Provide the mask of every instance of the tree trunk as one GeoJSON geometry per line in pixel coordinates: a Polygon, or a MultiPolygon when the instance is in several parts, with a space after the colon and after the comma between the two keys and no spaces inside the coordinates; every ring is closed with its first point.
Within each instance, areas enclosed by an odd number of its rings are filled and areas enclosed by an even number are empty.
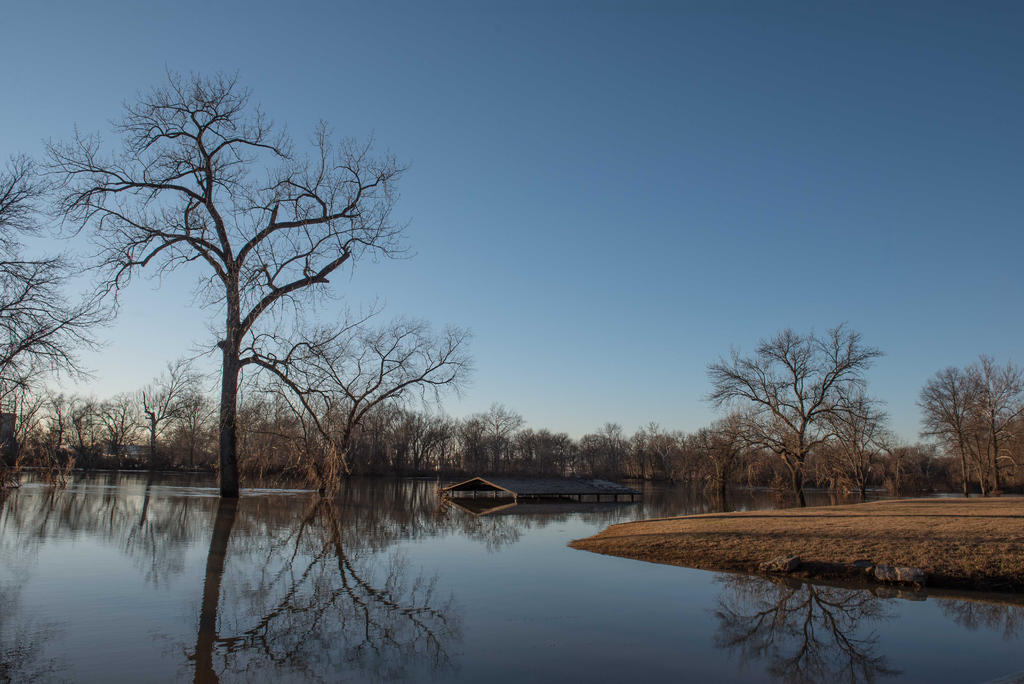
{"type": "Polygon", "coordinates": [[[221,497],[235,498],[239,497],[239,484],[237,454],[237,401],[240,366],[236,345],[229,341],[224,343],[223,354],[222,387],[219,426],[220,483],[221,497]]]}
{"type": "Polygon", "coordinates": [[[792,483],[797,502],[799,507],[806,507],[806,501],[803,489],[803,477],[801,465],[800,463],[795,466],[790,466],[792,478],[792,483]]]}
{"type": "Polygon", "coordinates": [[[994,495],[1001,495],[1001,486],[999,472],[998,450],[994,448],[993,453],[992,465],[993,477],[993,488],[991,493],[994,495]]]}
{"type": "Polygon", "coordinates": [[[960,450],[963,486],[963,493],[966,499],[971,495],[969,493],[968,472],[966,454],[962,446],[960,450]]]}
{"type": "Polygon", "coordinates": [[[896,491],[896,495],[901,496],[903,495],[902,486],[902,456],[898,455],[896,458],[896,472],[895,477],[896,491]]]}
{"type": "Polygon", "coordinates": [[[992,493],[998,496],[1001,492],[999,477],[999,449],[998,434],[996,430],[994,415],[990,415],[990,431],[992,459],[993,477],[993,488],[992,493]]]}
{"type": "Polygon", "coordinates": [[[156,421],[151,418],[150,421],[150,451],[150,459],[149,468],[151,469],[155,467],[156,459],[156,421]]]}

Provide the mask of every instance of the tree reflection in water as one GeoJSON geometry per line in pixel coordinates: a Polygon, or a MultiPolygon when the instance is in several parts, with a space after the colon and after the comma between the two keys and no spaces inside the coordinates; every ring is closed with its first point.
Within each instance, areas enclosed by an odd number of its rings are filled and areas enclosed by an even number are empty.
{"type": "Polygon", "coordinates": [[[225,674],[244,680],[249,673],[272,679],[300,676],[304,678],[342,677],[346,674],[385,681],[406,676],[408,666],[427,667],[436,671],[450,666],[448,647],[460,638],[460,623],[451,598],[439,602],[434,591],[435,581],[421,575],[410,576],[408,560],[399,555],[362,554],[360,546],[347,539],[336,501],[318,498],[311,502],[296,530],[268,543],[265,537],[230,539],[237,512],[235,502],[222,501],[218,507],[210,544],[196,646],[188,656],[194,663],[194,682],[216,682],[225,674]],[[223,589],[227,560],[238,555],[241,575],[223,589]]]}
{"type": "Polygon", "coordinates": [[[26,550],[31,557],[33,549],[23,549],[24,545],[18,536],[10,533],[9,524],[13,503],[0,491],[0,567],[5,571],[0,579],[0,682],[25,682],[50,681],[57,678],[64,666],[59,657],[53,655],[51,642],[59,633],[58,626],[36,620],[30,611],[23,610],[21,595],[23,586],[29,578],[31,559],[23,557],[26,550]]]}
{"type": "MultiPolygon", "coordinates": [[[[465,510],[439,502],[435,482],[420,480],[353,480],[334,498],[325,501],[306,491],[254,490],[237,502],[219,502],[208,480],[111,473],[79,477],[64,491],[27,484],[0,501],[0,680],[60,679],[85,665],[142,679],[154,672],[182,681],[452,679],[460,650],[463,617],[451,597],[440,596],[430,575],[418,566],[436,562],[437,542],[451,537],[457,549],[499,552],[513,563],[535,558],[535,539],[556,544],[559,535],[550,530],[566,524],[595,531],[625,519],[711,510],[713,504],[680,490],[649,489],[643,504],[523,505],[497,510],[465,510]],[[97,637],[120,640],[116,659],[96,664],[96,639],[87,633],[98,600],[110,632],[97,637]],[[55,583],[40,608],[40,578],[55,583]],[[114,569],[114,578],[91,574],[107,568],[114,569]],[[72,600],[86,592],[89,602],[72,600]],[[412,565],[398,549],[407,549],[412,565]]],[[[694,602],[717,601],[717,644],[762,670],[787,681],[871,680],[894,674],[871,631],[886,619],[885,605],[903,615],[903,607],[864,592],[750,578],[733,578],[723,583],[719,597],[693,596],[694,602]]],[[[1024,607],[934,598],[946,616],[963,627],[1015,639],[1024,629],[1024,607]]],[[[531,641],[512,631],[499,634],[511,662],[528,661],[531,641]]],[[[466,558],[463,571],[491,565],[492,559],[466,558]]],[[[551,582],[575,582],[554,566],[551,582]]],[[[758,502],[736,496],[737,509],[750,508],[758,502]]],[[[957,633],[952,625],[937,625],[936,634],[957,633]]],[[[599,562],[580,554],[579,563],[599,562]]],[[[472,670],[472,656],[462,666],[472,670]]]]}
{"type": "Polygon", "coordinates": [[[989,601],[973,601],[939,600],[940,609],[944,615],[971,632],[982,629],[1000,633],[1005,641],[1017,638],[1024,630],[1024,605],[989,601]]]}
{"type": "Polygon", "coordinates": [[[889,619],[884,601],[867,591],[807,584],[791,578],[764,578],[748,576],[730,576],[720,580],[722,587],[715,612],[718,622],[715,645],[738,655],[742,662],[766,660],[767,672],[782,681],[799,683],[832,681],[871,682],[881,677],[898,675],[898,671],[888,667],[883,656],[876,654],[877,637],[873,631],[860,636],[871,623],[889,619]]]}
{"type": "Polygon", "coordinates": [[[221,584],[230,536],[237,513],[237,499],[227,499],[221,498],[218,505],[206,565],[203,591],[196,645],[192,657],[195,662],[195,672],[194,681],[219,681],[213,663],[213,654],[217,638],[217,619],[221,589],[221,584]]]}

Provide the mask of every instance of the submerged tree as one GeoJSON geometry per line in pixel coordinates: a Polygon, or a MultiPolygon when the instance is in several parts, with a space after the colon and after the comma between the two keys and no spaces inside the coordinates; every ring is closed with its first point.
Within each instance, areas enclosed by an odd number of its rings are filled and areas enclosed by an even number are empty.
{"type": "Polygon", "coordinates": [[[312,460],[313,478],[322,489],[334,487],[341,476],[350,472],[347,456],[357,429],[371,412],[387,403],[401,403],[412,397],[422,400],[437,400],[445,390],[458,390],[466,380],[471,365],[466,346],[470,334],[458,328],[449,328],[435,335],[428,324],[420,321],[400,320],[378,327],[363,319],[337,328],[323,327],[301,333],[296,341],[272,335],[258,336],[242,360],[269,372],[273,384],[288,390],[279,396],[286,401],[296,400],[295,412],[303,419],[308,419],[325,447],[325,453],[321,461],[312,460]]]}
{"type": "Polygon", "coordinates": [[[710,365],[708,373],[713,387],[708,399],[717,407],[735,404],[746,410],[745,434],[751,446],[766,449],[778,455],[789,470],[794,493],[800,507],[806,505],[803,487],[805,462],[812,450],[826,442],[832,434],[829,419],[842,409],[843,398],[865,385],[864,373],[881,351],[862,344],[860,334],[841,325],[820,337],[812,333],[801,335],[789,329],[759,343],[753,356],[743,358],[734,350],[730,359],[723,359],[710,365]]]}
{"type": "Polygon", "coordinates": [[[222,355],[219,432],[221,495],[235,497],[239,491],[236,423],[240,373],[244,364],[239,351],[269,316],[279,319],[288,305],[298,306],[302,294],[326,293],[330,275],[368,255],[389,256],[399,251],[402,227],[391,218],[402,168],[391,156],[374,157],[371,143],[334,142],[326,123],[316,127],[309,153],[296,152],[289,137],[275,128],[234,77],[169,76],[169,83],[129,104],[114,129],[121,139],[119,152],[106,153],[98,136],[77,135],[69,142],[49,145],[50,170],[62,181],[61,209],[68,220],[93,233],[100,247],[107,288],[116,292],[141,271],[160,274],[183,268],[195,269],[200,301],[224,316],[218,345],[222,355]]]}
{"type": "Polygon", "coordinates": [[[743,431],[744,417],[741,413],[735,412],[722,419],[717,421],[710,426],[701,429],[691,437],[690,442],[699,458],[707,465],[709,473],[709,489],[717,498],[717,504],[723,508],[727,508],[727,487],[739,467],[746,449],[746,442],[743,431]]]}
{"type": "Polygon", "coordinates": [[[886,414],[877,401],[858,390],[843,399],[840,409],[828,418],[835,437],[833,447],[829,452],[830,481],[844,489],[848,488],[859,492],[861,499],[866,499],[868,485],[872,474],[885,452],[891,448],[892,438],[885,428],[886,414]]]}

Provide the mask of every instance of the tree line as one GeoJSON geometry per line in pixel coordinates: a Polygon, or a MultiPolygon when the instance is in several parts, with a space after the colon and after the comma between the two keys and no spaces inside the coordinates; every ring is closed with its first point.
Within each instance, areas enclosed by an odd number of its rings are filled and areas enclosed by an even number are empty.
{"type": "Polygon", "coordinates": [[[797,505],[805,506],[804,481],[811,476],[814,484],[856,490],[863,496],[882,468],[891,472],[891,491],[904,494],[906,477],[923,482],[928,489],[950,489],[956,484],[967,497],[975,485],[982,495],[997,494],[1009,487],[1020,488],[1020,437],[1024,437],[1024,373],[1012,362],[1000,365],[986,355],[964,369],[949,368],[939,372],[922,388],[919,405],[923,412],[923,436],[934,440],[928,445],[902,445],[886,426],[887,416],[880,401],[868,394],[866,373],[881,351],[864,343],[860,334],[842,324],[821,335],[784,330],[758,343],[753,354],[744,357],[735,351],[707,367],[712,389],[708,398],[715,407],[732,408],[739,442],[771,456],[784,468],[797,505]],[[940,449],[941,457],[920,457],[931,449],[940,449]],[[960,459],[960,469],[955,473],[950,461],[960,459]]]}
{"type": "MultiPolygon", "coordinates": [[[[736,405],[718,420],[692,432],[665,429],[653,422],[629,434],[613,422],[575,439],[567,433],[528,427],[520,414],[498,403],[486,411],[459,419],[397,400],[378,404],[353,427],[344,425],[344,414],[323,415],[319,425],[283,391],[249,391],[239,407],[239,444],[244,455],[242,474],[254,482],[262,478],[318,483],[324,469],[334,462],[334,447],[322,432],[350,430],[345,458],[352,474],[447,477],[487,474],[653,480],[701,489],[724,500],[728,488],[737,486],[793,488],[793,462],[764,444],[763,430],[786,425],[736,405]]],[[[71,468],[172,469],[215,472],[218,466],[217,399],[204,390],[205,380],[186,362],[180,360],[142,389],[102,400],[47,391],[27,394],[21,399],[15,452],[7,457],[11,465],[40,467],[57,480],[71,468]]],[[[1008,436],[1024,433],[1024,421],[1019,414],[1005,426],[999,421],[999,460],[995,462],[977,410],[964,471],[955,432],[949,441],[903,444],[885,427],[886,416],[878,404],[856,394],[855,403],[813,430],[814,443],[799,466],[801,484],[865,496],[874,488],[898,495],[944,491],[977,491],[983,494],[1021,488],[1020,442],[1008,436]],[[993,485],[998,470],[1000,490],[993,485]]],[[[792,490],[798,504],[803,491],[792,490]]],[[[928,395],[933,379],[921,394],[928,395]]]]}

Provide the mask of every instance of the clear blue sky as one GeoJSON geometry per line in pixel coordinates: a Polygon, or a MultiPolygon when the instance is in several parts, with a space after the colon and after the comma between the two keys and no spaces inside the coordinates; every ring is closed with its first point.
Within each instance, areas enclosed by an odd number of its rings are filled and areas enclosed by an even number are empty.
{"type": "MultiPolygon", "coordinates": [[[[472,328],[477,371],[466,396],[445,406],[455,416],[501,401],[523,414],[529,423],[581,434],[611,420],[631,430],[652,419],[670,428],[694,429],[708,420],[706,365],[734,345],[744,351],[782,327],[822,330],[844,320],[887,353],[870,374],[872,392],[887,401],[897,432],[916,439],[918,388],[938,368],[969,363],[981,352],[1021,362],[1024,217],[1024,3],[643,3],[242,3],[9,3],[0,26],[0,154],[41,151],[41,139],[106,129],[124,99],[163,81],[165,70],[239,71],[265,109],[300,139],[323,117],[345,135],[369,135],[409,163],[398,214],[412,221],[408,236],[418,255],[413,260],[364,265],[337,286],[355,306],[379,295],[391,312],[472,328]]],[[[102,355],[90,356],[98,395],[135,389],[209,334],[192,307],[189,277],[134,287],[102,355]]]]}

